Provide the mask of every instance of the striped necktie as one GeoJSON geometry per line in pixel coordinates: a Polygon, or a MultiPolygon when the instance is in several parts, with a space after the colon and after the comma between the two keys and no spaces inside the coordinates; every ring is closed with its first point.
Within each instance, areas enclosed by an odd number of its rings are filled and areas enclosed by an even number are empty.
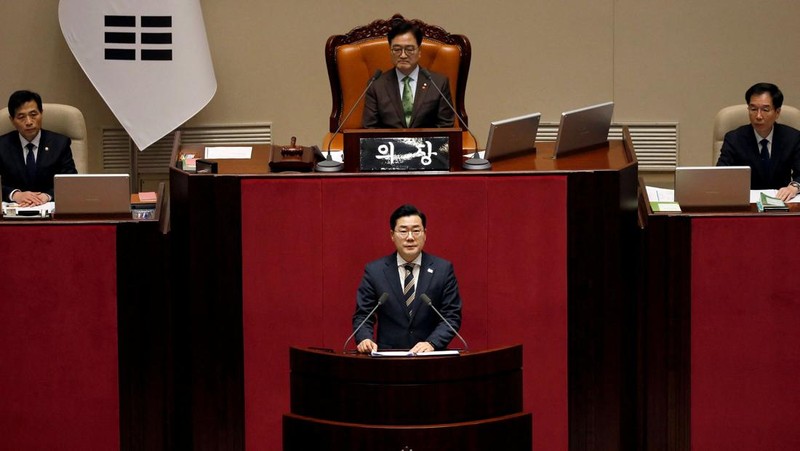
{"type": "Polygon", "coordinates": [[[403,290],[405,298],[406,305],[411,316],[412,310],[411,306],[415,298],[415,290],[414,277],[413,273],[414,265],[412,264],[407,264],[403,266],[406,271],[406,276],[404,280],[403,286],[403,290]]]}

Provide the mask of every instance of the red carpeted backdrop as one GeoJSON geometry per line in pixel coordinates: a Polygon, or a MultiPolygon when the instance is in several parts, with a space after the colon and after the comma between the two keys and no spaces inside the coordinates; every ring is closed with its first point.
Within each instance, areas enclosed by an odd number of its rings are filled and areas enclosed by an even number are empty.
{"type": "Polygon", "coordinates": [[[794,282],[800,267],[800,223],[797,218],[773,217],[707,218],[692,220],[691,321],[691,449],[786,450],[800,449],[800,428],[797,421],[800,408],[800,285],[794,282]]]}
{"type": "Polygon", "coordinates": [[[116,228],[112,226],[4,226],[0,228],[0,269],[3,281],[0,292],[0,448],[12,450],[51,450],[120,449],[116,288],[116,228]]]}
{"type": "Polygon", "coordinates": [[[566,176],[407,177],[243,180],[242,187],[243,310],[245,397],[245,440],[249,449],[278,449],[281,445],[281,415],[289,411],[289,373],[288,350],[290,346],[323,346],[339,351],[351,330],[351,317],[355,303],[355,293],[366,263],[395,251],[390,239],[388,216],[402,203],[413,203],[429,216],[426,251],[453,261],[464,304],[462,333],[472,349],[480,350],[518,343],[524,344],[524,409],[534,413],[534,447],[538,450],[562,450],[568,447],[567,377],[566,176]]]}

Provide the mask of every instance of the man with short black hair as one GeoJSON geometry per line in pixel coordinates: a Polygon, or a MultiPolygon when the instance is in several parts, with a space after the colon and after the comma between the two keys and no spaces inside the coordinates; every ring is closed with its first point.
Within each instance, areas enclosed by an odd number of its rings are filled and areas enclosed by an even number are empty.
{"type": "Polygon", "coordinates": [[[41,97],[35,92],[23,90],[14,92],[9,98],[8,105],[10,119],[16,130],[0,137],[0,177],[2,181],[2,200],[16,203],[24,207],[41,205],[53,199],[54,174],[77,174],[72,155],[70,138],[57,133],[42,129],[43,110],[41,97]]]}
{"type": "Polygon", "coordinates": [[[357,302],[353,320],[354,331],[373,309],[384,292],[389,298],[377,309],[377,343],[373,341],[375,316],[371,317],[358,332],[355,338],[359,352],[366,353],[380,349],[409,349],[413,354],[445,349],[456,334],[420,297],[425,293],[431,300],[433,305],[457,331],[461,326],[461,301],[453,265],[448,261],[423,252],[427,234],[425,214],[412,205],[402,205],[390,215],[390,236],[397,252],[368,264],[357,292],[357,302]]]}
{"type": "Polygon", "coordinates": [[[447,102],[452,103],[448,77],[432,72],[430,81],[420,72],[419,61],[422,51],[423,31],[408,21],[397,21],[387,35],[394,68],[383,73],[367,90],[361,124],[365,128],[431,128],[454,127],[454,114],[447,102]],[[447,98],[446,102],[434,87],[430,85],[433,81],[447,98]]]}
{"type": "Polygon", "coordinates": [[[751,166],[751,189],[778,189],[776,197],[784,201],[795,197],[800,191],[800,131],[792,127],[777,123],[783,102],[783,94],[777,86],[771,83],[757,83],[746,90],[745,97],[748,107],[750,123],[729,132],[725,136],[717,166],[751,166]]]}

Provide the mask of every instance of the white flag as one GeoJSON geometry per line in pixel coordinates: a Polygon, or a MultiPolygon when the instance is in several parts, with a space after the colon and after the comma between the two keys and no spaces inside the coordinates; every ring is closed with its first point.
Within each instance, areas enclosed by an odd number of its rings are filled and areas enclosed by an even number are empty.
{"type": "Polygon", "coordinates": [[[216,83],[199,0],[59,0],[59,19],[62,32],[74,56],[109,107],[140,149],[144,149],[171,132],[197,113],[211,100],[216,90],[216,83]]]}

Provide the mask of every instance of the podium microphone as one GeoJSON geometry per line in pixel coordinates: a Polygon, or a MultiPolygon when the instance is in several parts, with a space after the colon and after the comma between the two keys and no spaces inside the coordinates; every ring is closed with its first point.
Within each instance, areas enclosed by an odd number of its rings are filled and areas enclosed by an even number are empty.
{"type": "MultiPolygon", "coordinates": [[[[445,102],[454,113],[459,120],[459,124],[471,135],[477,146],[478,141],[451,103],[444,95],[440,89],[433,80],[430,73],[426,68],[420,67],[420,71],[431,83],[445,102]]],[[[462,168],[468,170],[486,170],[491,168],[491,163],[487,160],[480,157],[476,146],[476,150],[472,157],[468,159],[462,164],[462,168]]]]}
{"type": "Polygon", "coordinates": [[[345,351],[347,346],[350,341],[360,329],[366,322],[382,304],[386,302],[389,297],[388,293],[384,292],[380,297],[377,302],[375,306],[369,313],[361,322],[353,332],[347,339],[343,347],[343,352],[345,351]]]}
{"type": "Polygon", "coordinates": [[[431,300],[427,294],[423,293],[420,298],[424,302],[440,317],[455,334],[461,341],[464,345],[464,350],[468,350],[468,346],[466,342],[463,338],[447,319],[444,318],[441,314],[434,306],[431,300]]]}
{"type": "Polygon", "coordinates": [[[370,86],[381,76],[382,72],[379,68],[369,80],[368,84],[364,89],[361,94],[348,112],[335,131],[330,140],[327,147],[327,157],[325,160],[318,163],[315,168],[317,172],[338,172],[342,170],[344,166],[343,163],[337,162],[332,159],[330,150],[332,142],[354,111],[363,98],[370,86]]]}

